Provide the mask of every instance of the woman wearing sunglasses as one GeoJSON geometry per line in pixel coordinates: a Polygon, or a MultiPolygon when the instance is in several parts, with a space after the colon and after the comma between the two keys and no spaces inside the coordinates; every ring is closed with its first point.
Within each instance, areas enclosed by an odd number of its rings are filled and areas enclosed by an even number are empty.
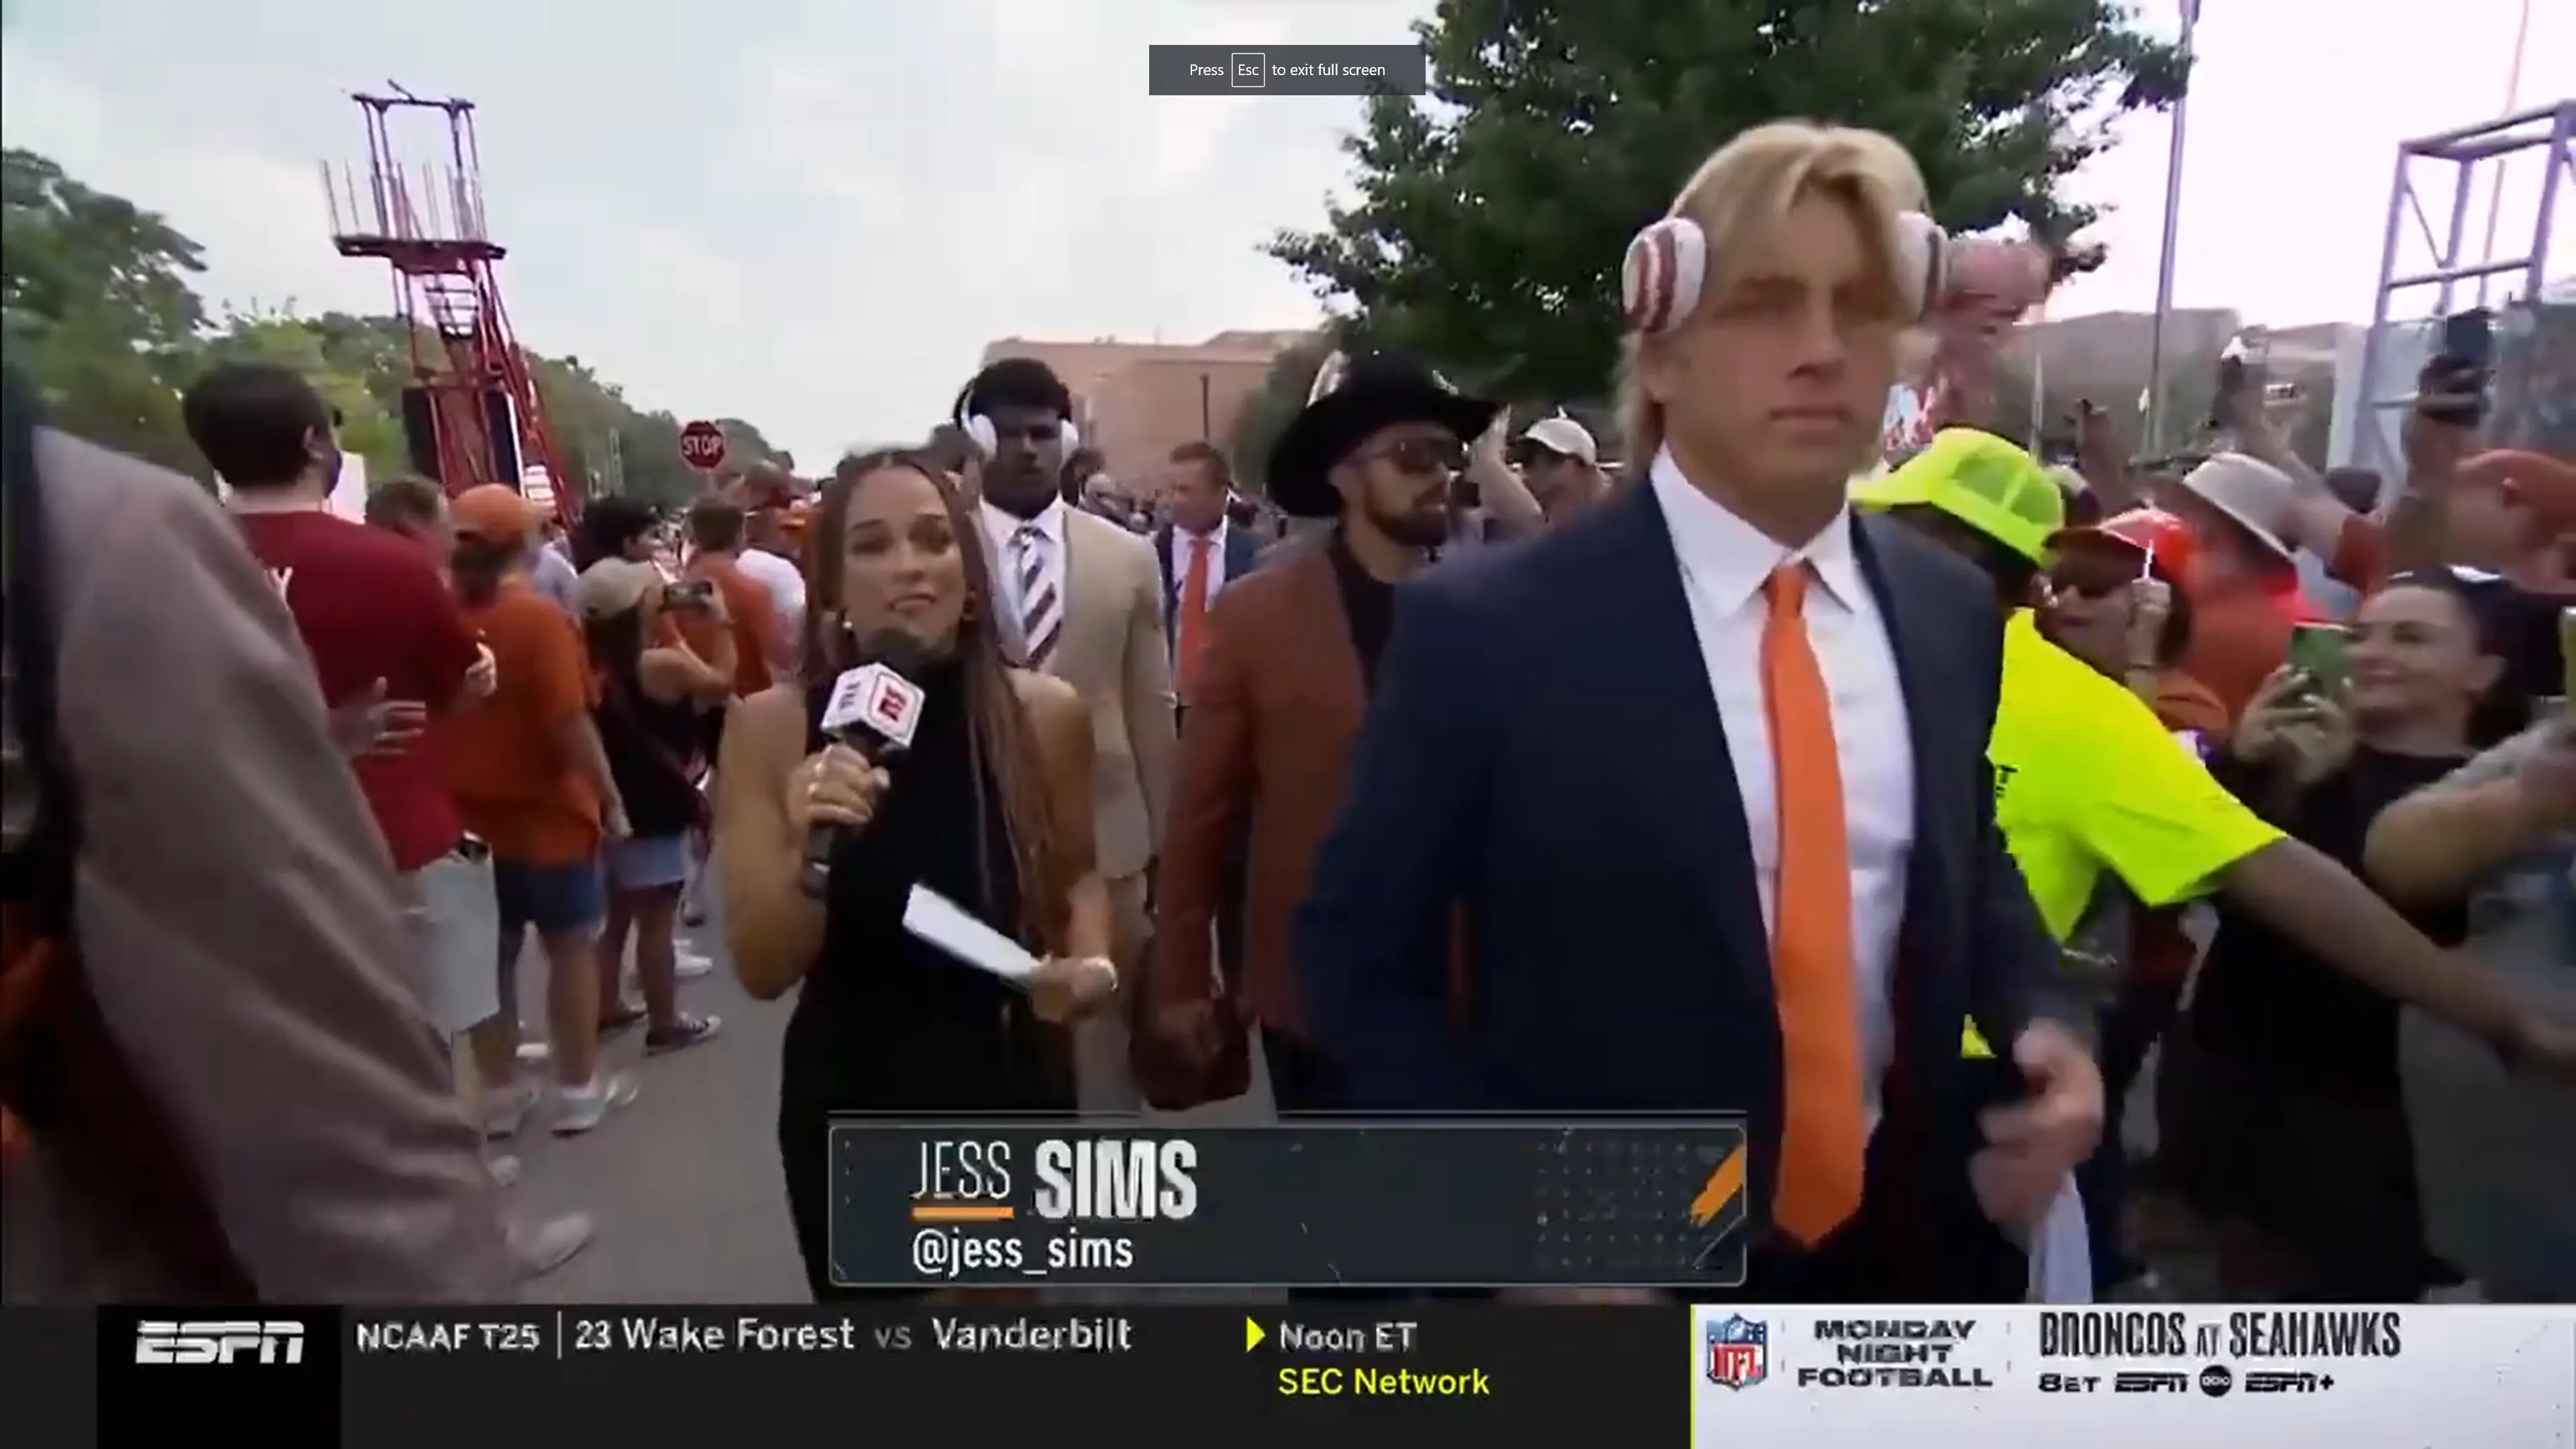
{"type": "Polygon", "coordinates": [[[2175,514],[2139,508],[2089,526],[2066,529],[2051,540],[2055,551],[2047,572],[2040,626],[2046,638],[2130,689],[2155,712],[2169,730],[2204,754],[2224,741],[2230,721],[2217,695],[2178,667],[2192,640],[2194,618],[2184,586],[2193,556],[2189,526],[2175,514]]]}

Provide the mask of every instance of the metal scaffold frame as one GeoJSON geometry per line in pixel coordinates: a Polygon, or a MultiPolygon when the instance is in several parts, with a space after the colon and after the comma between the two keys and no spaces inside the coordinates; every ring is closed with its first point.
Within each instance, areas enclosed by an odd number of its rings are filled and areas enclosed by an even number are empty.
{"type": "Polygon", "coordinates": [[[2450,315],[2459,284],[2476,283],[2478,306],[2485,303],[2490,282],[2505,279],[2514,298],[2538,298],[2546,279],[2549,245],[2563,188],[2576,186],[2576,98],[2570,98],[2400,144],[2384,230],[2383,254],[2373,316],[2358,380],[2362,406],[2355,411],[2354,462],[2393,480],[2402,472],[2402,459],[2395,456],[2383,414],[2413,406],[2412,378],[2386,377],[2393,304],[2399,292],[2437,288],[2431,317],[2450,315]],[[2529,241],[2498,242],[2491,222],[2474,255],[2470,255],[2469,219],[2472,200],[2482,193],[2500,201],[2508,157],[2546,147],[2529,241]],[[2445,226],[2437,232],[2417,191],[2418,167],[2429,163],[2448,164],[2454,183],[2445,226]],[[2412,215],[2430,262],[2417,270],[2404,270],[2405,219],[2412,215]],[[2482,167],[2493,174],[2485,187],[2478,185],[2482,167]]]}
{"type": "Polygon", "coordinates": [[[508,253],[488,235],[473,104],[461,99],[424,99],[405,92],[392,96],[354,94],[366,124],[369,154],[363,182],[346,167],[321,166],[335,249],[344,257],[383,260],[394,274],[394,312],[407,330],[412,385],[424,393],[436,479],[451,495],[490,481],[533,492],[541,475],[555,512],[568,522],[577,508],[577,487],[565,470],[523,350],[515,339],[497,281],[496,266],[508,253]],[[444,156],[414,165],[401,157],[392,130],[396,115],[425,112],[444,120],[444,156]]]}

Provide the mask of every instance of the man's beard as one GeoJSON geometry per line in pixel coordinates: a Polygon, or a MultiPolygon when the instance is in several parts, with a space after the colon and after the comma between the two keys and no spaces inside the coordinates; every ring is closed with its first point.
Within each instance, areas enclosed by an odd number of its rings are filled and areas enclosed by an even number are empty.
{"type": "Polygon", "coordinates": [[[1426,550],[1438,547],[1448,541],[1449,529],[1447,511],[1414,509],[1390,510],[1378,506],[1373,499],[1363,511],[1372,526],[1400,546],[1426,550]]]}

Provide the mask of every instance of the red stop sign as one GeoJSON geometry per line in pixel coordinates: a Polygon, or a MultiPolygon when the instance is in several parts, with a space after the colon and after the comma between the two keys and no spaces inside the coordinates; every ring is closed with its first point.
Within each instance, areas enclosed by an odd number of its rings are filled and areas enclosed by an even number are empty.
{"type": "Polygon", "coordinates": [[[702,471],[712,471],[721,466],[727,454],[728,444],[725,434],[716,423],[701,420],[688,423],[680,432],[679,449],[682,458],[689,466],[702,471]]]}

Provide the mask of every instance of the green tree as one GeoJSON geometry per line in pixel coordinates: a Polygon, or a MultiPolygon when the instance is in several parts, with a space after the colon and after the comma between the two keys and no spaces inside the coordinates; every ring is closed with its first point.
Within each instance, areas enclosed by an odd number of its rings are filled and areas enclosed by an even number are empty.
{"type": "Polygon", "coordinates": [[[1938,218],[1953,229],[1987,228],[2017,214],[2043,235],[2069,236],[2092,215],[2058,195],[2064,178],[2109,143],[2109,121],[2122,109],[2170,104],[2184,82],[2180,55],[2137,28],[2131,7],[2116,0],[1443,0],[1415,30],[1430,54],[1433,104],[1391,94],[1370,99],[1365,128],[1345,143],[1357,166],[1354,202],[1331,207],[1322,231],[1279,234],[1268,246],[1373,341],[1418,352],[1466,384],[1506,396],[1597,398],[1607,390],[1618,342],[1617,273],[1629,237],[1668,206],[1677,185],[1716,144],[1760,122],[1800,115],[1881,129],[1904,144],[1922,167],[1938,218]]]}
{"type": "Polygon", "coordinates": [[[204,270],[200,246],[154,212],[80,184],[50,160],[27,150],[0,151],[0,336],[58,422],[98,441],[168,465],[186,467],[194,460],[179,426],[175,384],[205,318],[188,278],[204,270]]]}

